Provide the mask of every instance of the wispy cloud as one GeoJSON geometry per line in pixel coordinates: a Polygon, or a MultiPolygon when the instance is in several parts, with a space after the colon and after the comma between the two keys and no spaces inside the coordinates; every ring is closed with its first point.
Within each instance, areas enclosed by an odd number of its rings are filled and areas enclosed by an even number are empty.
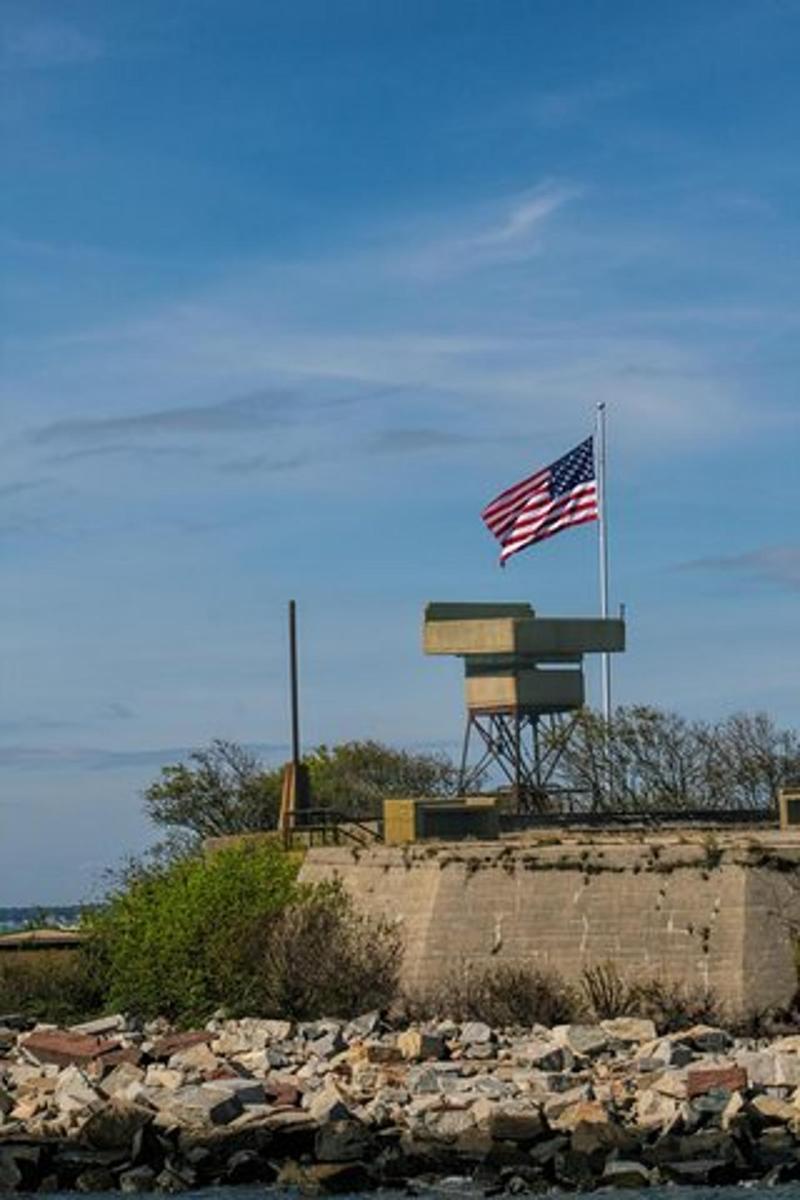
{"type": "Polygon", "coordinates": [[[542,93],[535,98],[528,108],[535,123],[543,128],[560,128],[595,115],[598,107],[627,97],[638,88],[631,81],[615,80],[601,80],[579,87],[560,89],[542,93]]]}
{"type": "Polygon", "coordinates": [[[30,437],[38,445],[92,442],[122,435],[201,434],[239,433],[286,423],[291,412],[292,396],[284,390],[264,390],[256,393],[211,404],[157,409],[135,414],[115,417],[81,418],[53,422],[35,431],[30,437]]]}
{"type": "Polygon", "coordinates": [[[511,199],[495,211],[484,213],[481,220],[472,219],[468,228],[454,234],[449,232],[433,239],[414,253],[404,255],[397,260],[396,267],[400,272],[427,275],[468,271],[528,260],[540,252],[542,231],[549,219],[582,192],[578,187],[552,180],[545,180],[532,189],[511,199]]]}
{"type": "MultiPolygon", "coordinates": [[[[73,746],[58,747],[18,745],[0,746],[0,767],[27,770],[69,769],[95,771],[150,767],[156,770],[164,765],[186,760],[196,747],[185,746],[121,750],[73,746]]],[[[289,748],[283,743],[248,744],[246,748],[269,759],[279,755],[284,756],[289,748]]]]}
{"type": "Polygon", "coordinates": [[[156,446],[131,443],[113,443],[80,448],[48,456],[44,461],[50,466],[67,464],[88,459],[112,456],[129,457],[140,460],[181,457],[182,458],[196,458],[201,453],[195,448],[180,446],[156,446]]]}
{"type": "Polygon", "coordinates": [[[800,546],[783,545],[763,547],[736,555],[707,557],[682,564],[680,569],[716,571],[749,578],[774,585],[789,591],[800,591],[800,546]]]}
{"type": "Polygon", "coordinates": [[[460,447],[474,442],[474,438],[458,432],[431,428],[415,428],[411,429],[386,429],[375,434],[368,442],[366,448],[368,452],[381,454],[414,453],[421,451],[460,447]]]}
{"type": "Polygon", "coordinates": [[[104,43],[95,36],[82,31],[73,25],[57,21],[41,21],[5,31],[0,42],[0,59],[4,66],[33,69],[43,69],[92,63],[102,57],[105,51],[104,43]]]}
{"type": "Polygon", "coordinates": [[[300,454],[281,458],[268,453],[264,453],[228,460],[220,464],[219,468],[222,472],[236,475],[262,473],[292,471],[309,464],[310,456],[300,454]]]}
{"type": "Polygon", "coordinates": [[[10,483],[0,486],[0,499],[8,499],[38,490],[50,484],[51,480],[43,478],[24,480],[10,483]]]}

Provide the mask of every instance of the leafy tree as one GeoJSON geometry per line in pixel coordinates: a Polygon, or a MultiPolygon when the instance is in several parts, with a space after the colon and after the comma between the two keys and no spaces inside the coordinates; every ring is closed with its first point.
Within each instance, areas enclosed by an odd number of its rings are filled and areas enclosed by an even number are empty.
{"type": "Polygon", "coordinates": [[[450,759],[441,755],[396,750],[376,741],[351,741],[331,747],[320,745],[304,760],[309,769],[313,802],[320,807],[328,807],[351,815],[376,816],[380,814],[383,799],[390,796],[444,796],[454,794],[458,771],[450,759]]]}
{"type": "Polygon", "coordinates": [[[280,770],[266,771],[256,758],[237,743],[215,738],[208,748],[192,752],[188,763],[179,763],[162,768],[160,777],[145,791],[145,810],[154,824],[171,829],[184,829],[202,838],[274,828],[279,814],[282,775],[280,770]]]}
{"type": "MultiPolygon", "coordinates": [[[[169,832],[168,857],[175,857],[177,831],[179,850],[187,847],[186,837],[197,839],[276,828],[280,805],[283,769],[267,769],[243,747],[228,741],[214,740],[208,748],[191,753],[188,762],[166,766],[145,792],[145,810],[152,821],[169,832]]],[[[445,756],[397,750],[375,741],[354,741],[331,747],[320,745],[304,759],[309,769],[314,807],[332,808],[349,815],[378,816],[383,798],[394,795],[444,796],[455,791],[457,767],[445,756]]],[[[142,868],[138,862],[131,868],[133,874],[142,868]]]]}

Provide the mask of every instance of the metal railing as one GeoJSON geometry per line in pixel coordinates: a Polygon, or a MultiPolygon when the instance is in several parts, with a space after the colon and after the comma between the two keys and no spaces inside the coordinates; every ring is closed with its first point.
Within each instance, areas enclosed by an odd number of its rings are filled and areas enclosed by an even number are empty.
{"type": "Polygon", "coordinates": [[[337,845],[347,842],[362,846],[368,846],[382,841],[382,822],[369,816],[352,816],[339,810],[328,808],[312,808],[295,811],[294,820],[288,836],[298,835],[308,839],[308,844],[337,845]]]}

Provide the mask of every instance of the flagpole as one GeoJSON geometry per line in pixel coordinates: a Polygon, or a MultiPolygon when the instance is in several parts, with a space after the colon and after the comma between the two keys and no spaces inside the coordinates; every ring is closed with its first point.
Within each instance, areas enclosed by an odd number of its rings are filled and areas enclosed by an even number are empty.
{"type": "MultiPolygon", "coordinates": [[[[598,512],[598,541],[600,606],[602,618],[608,618],[608,559],[606,489],[606,433],[605,402],[598,402],[597,407],[596,432],[595,436],[596,462],[599,499],[598,512]]],[[[608,653],[601,653],[601,694],[603,720],[608,723],[611,716],[611,698],[610,657],[608,653]]]]}

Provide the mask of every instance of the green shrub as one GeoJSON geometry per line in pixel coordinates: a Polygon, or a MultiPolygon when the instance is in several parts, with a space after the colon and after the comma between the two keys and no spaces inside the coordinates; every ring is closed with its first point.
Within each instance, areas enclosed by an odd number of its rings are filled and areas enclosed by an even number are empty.
{"type": "Polygon", "coordinates": [[[200,1021],[221,1005],[238,1012],[250,1011],[255,1000],[253,963],[247,949],[253,946],[252,930],[263,925],[302,893],[296,881],[298,861],[273,844],[261,844],[223,850],[209,857],[189,857],[131,877],[129,883],[86,919],[90,938],[86,953],[95,974],[106,980],[107,1006],[147,1017],[161,1015],[178,1022],[200,1021]]]}
{"type": "Polygon", "coordinates": [[[104,1000],[103,991],[92,971],[88,969],[82,953],[71,950],[39,950],[4,953],[0,958],[0,1012],[18,1013],[35,1020],[61,1024],[78,1022],[102,1011],[104,1000]]]}

